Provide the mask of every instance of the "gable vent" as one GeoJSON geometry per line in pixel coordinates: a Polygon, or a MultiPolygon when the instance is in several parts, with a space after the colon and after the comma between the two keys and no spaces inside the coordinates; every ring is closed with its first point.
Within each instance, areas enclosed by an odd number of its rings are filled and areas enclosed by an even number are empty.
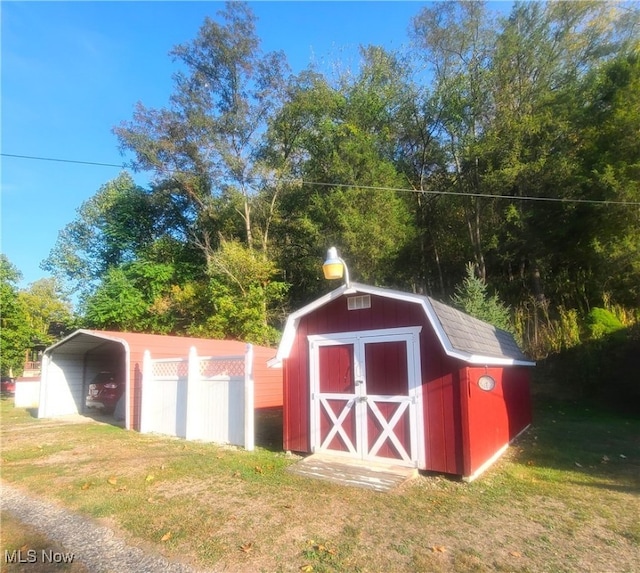
{"type": "Polygon", "coordinates": [[[370,295],[364,295],[360,296],[350,297],[347,299],[348,305],[348,310],[353,310],[366,309],[371,307],[371,299],[370,295]]]}

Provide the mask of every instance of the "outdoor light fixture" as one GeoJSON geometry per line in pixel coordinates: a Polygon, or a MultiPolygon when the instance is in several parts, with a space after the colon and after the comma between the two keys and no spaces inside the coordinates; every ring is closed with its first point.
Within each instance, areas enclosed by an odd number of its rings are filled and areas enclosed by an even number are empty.
{"type": "Polygon", "coordinates": [[[327,257],[323,265],[323,269],[324,277],[329,280],[342,278],[344,273],[346,281],[346,285],[349,289],[350,283],[349,272],[345,261],[339,256],[335,247],[330,247],[327,252],[327,257]]]}

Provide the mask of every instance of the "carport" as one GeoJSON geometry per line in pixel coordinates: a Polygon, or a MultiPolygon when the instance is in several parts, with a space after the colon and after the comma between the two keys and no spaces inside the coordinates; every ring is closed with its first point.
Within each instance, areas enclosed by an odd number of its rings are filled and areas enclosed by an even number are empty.
{"type": "MultiPolygon", "coordinates": [[[[80,330],[44,351],[43,355],[42,376],[38,417],[45,418],[73,414],[81,414],[85,412],[85,399],[90,381],[101,371],[110,371],[125,381],[125,405],[130,394],[130,375],[129,368],[131,352],[127,340],[117,337],[114,333],[80,330]]],[[[125,408],[125,423],[129,428],[130,416],[129,408],[125,408]]]]}
{"type": "MultiPolygon", "coordinates": [[[[240,355],[245,353],[246,343],[239,341],[206,339],[137,333],[91,330],[80,329],[45,350],[42,361],[42,376],[38,412],[38,418],[46,418],[85,413],[85,399],[90,382],[100,371],[111,371],[125,380],[124,408],[125,428],[140,431],[144,355],[147,350],[155,359],[187,357],[193,347],[200,356],[219,356],[240,355]]],[[[275,350],[265,347],[253,346],[255,394],[254,408],[258,409],[282,406],[282,371],[267,368],[267,361],[275,355],[275,350]]]]}

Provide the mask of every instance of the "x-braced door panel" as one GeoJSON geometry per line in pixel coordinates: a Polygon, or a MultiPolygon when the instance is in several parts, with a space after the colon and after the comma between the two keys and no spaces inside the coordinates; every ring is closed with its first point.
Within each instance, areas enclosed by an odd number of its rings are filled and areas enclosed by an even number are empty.
{"type": "Polygon", "coordinates": [[[328,452],[365,459],[380,459],[413,466],[418,465],[421,449],[421,385],[419,353],[419,328],[309,336],[311,364],[311,439],[313,452],[328,452]]]}
{"type": "Polygon", "coordinates": [[[319,433],[320,449],[356,453],[356,411],[354,407],[356,399],[354,372],[354,359],[353,344],[340,344],[338,345],[323,345],[318,348],[319,387],[317,395],[318,399],[319,433]]]}

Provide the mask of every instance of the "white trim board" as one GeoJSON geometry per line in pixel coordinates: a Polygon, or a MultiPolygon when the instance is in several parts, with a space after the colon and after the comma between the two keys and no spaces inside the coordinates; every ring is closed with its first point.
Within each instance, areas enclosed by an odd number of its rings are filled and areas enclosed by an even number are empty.
{"type": "Polygon", "coordinates": [[[411,303],[419,305],[425,314],[446,354],[470,364],[488,366],[535,366],[535,361],[521,360],[506,356],[500,357],[469,353],[453,347],[428,297],[422,295],[356,283],[351,283],[350,287],[344,285],[319,298],[289,315],[276,356],[268,363],[270,367],[281,367],[283,359],[288,358],[292,349],[300,319],[306,315],[345,295],[360,293],[364,293],[411,303]]]}

